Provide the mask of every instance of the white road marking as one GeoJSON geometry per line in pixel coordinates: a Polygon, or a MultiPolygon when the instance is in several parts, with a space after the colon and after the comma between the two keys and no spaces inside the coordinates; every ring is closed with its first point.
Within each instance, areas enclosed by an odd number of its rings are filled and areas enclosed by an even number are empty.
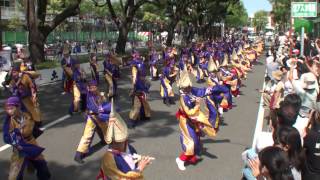
{"type": "Polygon", "coordinates": [[[0,147],[0,152],[1,152],[11,147],[11,145],[7,144],[0,147]]]}
{"type": "Polygon", "coordinates": [[[66,115],[62,117],[61,117],[58,119],[52,122],[45,125],[41,128],[42,131],[43,129],[43,131],[59,123],[71,117],[70,115],[66,115]]]}
{"type": "MultiPolygon", "coordinates": [[[[254,133],[253,141],[252,146],[252,148],[255,148],[257,139],[259,134],[260,134],[261,131],[262,133],[263,126],[264,116],[264,112],[265,110],[263,106],[263,98],[262,93],[260,99],[258,114],[257,117],[256,125],[254,133]]],[[[264,80],[263,87],[262,89],[265,89],[266,83],[264,80]]]]}
{"type": "MultiPolygon", "coordinates": [[[[71,117],[70,115],[66,115],[62,117],[61,117],[58,119],[52,122],[47,124],[40,129],[44,131],[51,127],[57,124],[62,122],[67,119],[71,117]]],[[[1,146],[0,148],[0,152],[4,151],[12,146],[8,144],[5,145],[1,146]]]]}

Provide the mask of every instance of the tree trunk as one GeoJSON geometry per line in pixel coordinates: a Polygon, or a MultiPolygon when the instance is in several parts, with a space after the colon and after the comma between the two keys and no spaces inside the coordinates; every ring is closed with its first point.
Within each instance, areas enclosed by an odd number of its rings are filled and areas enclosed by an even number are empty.
{"type": "Polygon", "coordinates": [[[177,20],[173,19],[172,19],[169,24],[168,29],[168,36],[166,41],[166,45],[168,46],[172,46],[172,42],[174,38],[174,31],[177,24],[177,20]]]}
{"type": "Polygon", "coordinates": [[[31,59],[33,63],[37,63],[45,61],[45,57],[44,46],[46,40],[46,36],[42,33],[37,30],[30,29],[29,32],[29,48],[31,59]]]}
{"type": "Polygon", "coordinates": [[[125,23],[121,25],[119,29],[119,34],[116,47],[116,53],[121,54],[125,54],[126,41],[127,43],[129,29],[126,23],[125,23]]]}

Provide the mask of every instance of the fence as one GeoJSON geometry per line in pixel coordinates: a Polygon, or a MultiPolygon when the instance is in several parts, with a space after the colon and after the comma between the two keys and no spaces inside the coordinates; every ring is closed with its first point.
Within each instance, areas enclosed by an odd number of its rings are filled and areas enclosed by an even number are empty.
{"type": "MultiPolygon", "coordinates": [[[[118,37],[118,32],[114,31],[112,32],[52,32],[47,38],[47,43],[53,43],[57,41],[58,40],[68,40],[81,42],[85,42],[91,39],[102,40],[116,41],[118,37]]],[[[2,39],[4,44],[18,44],[16,43],[27,44],[28,42],[28,32],[3,32],[2,35],[2,39]]],[[[129,32],[128,37],[129,41],[148,41],[152,33],[148,32],[129,32]]]]}

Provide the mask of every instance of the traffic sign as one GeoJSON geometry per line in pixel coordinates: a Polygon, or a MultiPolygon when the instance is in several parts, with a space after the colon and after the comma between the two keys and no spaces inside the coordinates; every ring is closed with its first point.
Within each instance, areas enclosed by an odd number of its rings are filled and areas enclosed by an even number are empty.
{"type": "Polygon", "coordinates": [[[294,17],[317,17],[317,2],[292,2],[291,5],[291,16],[294,17]]]}

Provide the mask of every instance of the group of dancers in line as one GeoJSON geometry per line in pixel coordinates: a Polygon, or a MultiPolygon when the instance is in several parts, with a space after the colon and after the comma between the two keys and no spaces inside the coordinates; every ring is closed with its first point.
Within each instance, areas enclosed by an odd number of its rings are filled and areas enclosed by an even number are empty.
{"type": "MultiPolygon", "coordinates": [[[[103,65],[103,76],[108,87],[104,92],[100,92],[99,87],[100,83],[97,58],[96,54],[90,54],[91,81],[86,77],[86,73],[81,67],[80,62],[70,56],[70,49],[64,48],[61,63],[63,71],[62,79],[64,92],[72,95],[73,99],[69,111],[71,115],[78,112],[85,112],[86,118],[84,130],[75,154],[74,160],[81,164],[85,163],[84,159],[89,153],[95,132],[100,137],[102,146],[108,144],[108,149],[103,156],[100,171],[96,179],[142,179],[145,167],[150,164],[154,157],[138,155],[136,151],[128,142],[128,128],[133,129],[141,122],[151,121],[151,109],[147,96],[151,84],[147,78],[147,66],[149,66],[151,81],[159,81],[160,87],[160,95],[163,99],[163,103],[169,106],[175,104],[173,85],[176,84],[179,89],[179,107],[176,114],[180,130],[180,140],[182,152],[176,159],[177,166],[181,170],[185,170],[185,163],[196,164],[201,154],[202,145],[200,138],[204,136],[215,137],[219,129],[219,120],[223,113],[232,109],[232,98],[240,95],[241,82],[246,79],[248,72],[252,70],[253,65],[263,51],[263,42],[259,40],[253,43],[249,43],[244,40],[231,38],[226,38],[222,40],[194,42],[187,47],[181,49],[179,54],[176,47],[164,47],[160,53],[154,48],[150,48],[148,56],[143,58],[138,51],[133,51],[130,63],[132,80],[130,94],[132,105],[128,119],[124,120],[119,114],[119,109],[116,105],[117,96],[128,96],[118,93],[117,82],[121,79],[120,62],[113,53],[107,53],[103,65]],[[198,84],[207,82],[207,87],[199,88],[192,85],[190,75],[194,75],[198,84]],[[205,105],[205,110],[200,106],[205,105]]],[[[9,174],[9,179],[23,179],[24,170],[36,171],[37,177],[42,180],[50,179],[51,175],[46,162],[42,154],[44,148],[38,145],[36,140],[43,132],[41,128],[42,120],[39,107],[37,87],[35,81],[40,75],[35,69],[26,50],[24,50],[21,57],[22,62],[19,66],[15,66],[11,69],[8,83],[12,96],[8,98],[5,104],[6,117],[4,123],[3,134],[5,143],[12,145],[13,149],[9,174]]]]}

